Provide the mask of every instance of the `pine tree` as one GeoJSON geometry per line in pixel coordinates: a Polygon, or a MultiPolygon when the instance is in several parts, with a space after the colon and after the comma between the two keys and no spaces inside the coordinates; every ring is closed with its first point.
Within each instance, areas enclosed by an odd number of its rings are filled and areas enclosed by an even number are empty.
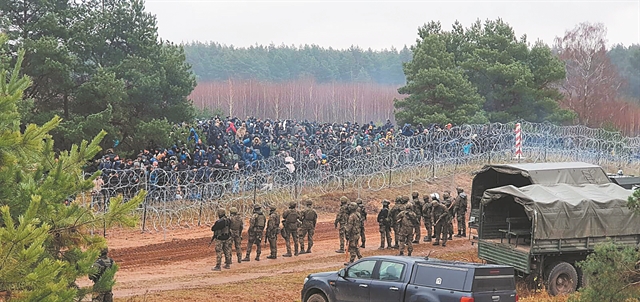
{"type": "MultiPolygon", "coordinates": [[[[24,92],[32,82],[27,76],[20,76],[20,66],[24,57],[24,51],[20,51],[14,68],[9,72],[5,64],[0,66],[0,291],[6,299],[13,301],[70,301],[82,299],[91,289],[79,289],[75,283],[76,279],[93,272],[91,266],[106,243],[103,237],[90,235],[89,230],[94,227],[110,226],[114,224],[133,225],[137,220],[129,214],[137,208],[144,198],[145,191],[126,203],[120,198],[112,198],[107,213],[95,214],[86,206],[73,201],[70,205],[65,205],[64,200],[71,196],[78,196],[92,187],[92,182],[100,173],[96,173],[87,179],[82,178],[81,167],[101,150],[99,143],[106,134],[103,130],[89,142],[83,141],[78,145],[73,145],[69,151],[54,152],[50,131],[60,124],[61,118],[56,116],[41,126],[29,124],[22,131],[18,106],[22,100],[24,92]]],[[[0,49],[5,49],[7,38],[0,34],[0,49]]],[[[9,62],[8,56],[0,53],[0,62],[9,62]]],[[[103,282],[108,285],[112,284],[112,278],[103,282]]]]}

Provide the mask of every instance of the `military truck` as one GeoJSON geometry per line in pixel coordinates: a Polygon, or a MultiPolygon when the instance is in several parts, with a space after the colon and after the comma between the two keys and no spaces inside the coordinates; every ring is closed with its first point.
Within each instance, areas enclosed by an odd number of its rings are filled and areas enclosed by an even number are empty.
{"type": "Polygon", "coordinates": [[[521,187],[533,184],[541,184],[545,185],[561,183],[576,185],[587,184],[604,184],[611,183],[605,172],[600,166],[582,162],[558,162],[556,163],[534,163],[512,164],[500,164],[486,165],[480,170],[476,172],[472,184],[470,200],[471,207],[469,223],[469,228],[477,230],[480,216],[480,201],[482,198],[485,190],[508,185],[512,185],[516,187],[521,187]]]}
{"type": "Polygon", "coordinates": [[[513,266],[518,274],[523,277],[537,277],[530,280],[543,280],[550,295],[569,294],[588,282],[588,276],[583,275],[575,263],[585,259],[587,255],[593,251],[596,244],[610,240],[620,244],[638,247],[640,243],[640,215],[633,212],[626,205],[631,192],[613,183],[606,184],[586,184],[582,185],[554,184],[545,185],[535,184],[519,187],[509,185],[486,190],[479,202],[481,214],[478,223],[478,256],[489,263],[513,266]]]}

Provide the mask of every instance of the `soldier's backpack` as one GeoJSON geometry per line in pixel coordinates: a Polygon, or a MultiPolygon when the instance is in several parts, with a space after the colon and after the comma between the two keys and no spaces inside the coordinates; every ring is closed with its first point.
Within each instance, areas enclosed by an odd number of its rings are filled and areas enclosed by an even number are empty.
{"type": "Polygon", "coordinates": [[[230,238],[230,227],[231,221],[228,217],[224,217],[226,218],[223,218],[224,226],[222,229],[214,233],[215,238],[219,239],[220,240],[226,240],[230,238]]]}
{"type": "Polygon", "coordinates": [[[297,211],[293,210],[289,212],[287,218],[286,216],[286,220],[287,226],[291,227],[292,226],[296,224],[297,224],[298,219],[298,215],[297,211]]]}
{"type": "Polygon", "coordinates": [[[266,222],[266,218],[264,214],[261,213],[260,212],[256,218],[255,224],[255,228],[260,229],[258,230],[263,230],[265,226],[266,222]]]}
{"type": "Polygon", "coordinates": [[[110,257],[106,259],[100,258],[94,263],[94,267],[96,267],[98,271],[94,274],[89,275],[89,279],[94,282],[97,282],[107,269],[111,267],[113,265],[113,261],[110,257]]]}
{"type": "Polygon", "coordinates": [[[305,213],[304,218],[305,221],[314,221],[317,217],[317,215],[315,211],[311,210],[307,210],[305,213]]]}
{"type": "Polygon", "coordinates": [[[235,217],[235,219],[231,219],[230,229],[236,231],[241,229],[242,227],[242,221],[240,217],[235,217]]]}

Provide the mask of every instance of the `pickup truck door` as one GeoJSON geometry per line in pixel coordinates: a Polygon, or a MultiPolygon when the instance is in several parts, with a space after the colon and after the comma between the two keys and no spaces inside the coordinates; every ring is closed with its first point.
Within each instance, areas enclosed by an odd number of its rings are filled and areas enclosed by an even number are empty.
{"type": "Polygon", "coordinates": [[[372,277],[377,260],[365,260],[356,263],[346,269],[345,278],[340,277],[339,276],[335,282],[334,289],[336,299],[340,302],[369,302],[371,277],[372,277]]]}
{"type": "Polygon", "coordinates": [[[398,302],[402,301],[406,285],[406,281],[404,277],[406,272],[406,265],[403,263],[382,260],[376,274],[375,273],[370,285],[370,302],[398,302]]]}

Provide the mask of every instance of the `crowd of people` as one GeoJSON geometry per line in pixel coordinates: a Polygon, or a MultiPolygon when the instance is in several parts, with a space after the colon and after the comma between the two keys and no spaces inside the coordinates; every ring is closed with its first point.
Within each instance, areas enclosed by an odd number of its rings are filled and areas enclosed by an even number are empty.
{"type": "MultiPolygon", "coordinates": [[[[218,219],[212,226],[213,235],[211,243],[215,242],[216,258],[216,265],[212,270],[230,269],[232,262],[232,251],[234,247],[238,263],[251,261],[252,246],[256,246],[255,261],[260,261],[262,240],[269,243],[270,255],[266,259],[277,259],[277,240],[279,234],[285,241],[286,253],[281,257],[290,257],[312,252],[313,238],[318,217],[310,198],[303,196],[301,201],[305,208],[299,210],[297,202],[291,201],[280,217],[276,206],[270,204],[268,217],[262,211],[263,207],[256,203],[247,230],[248,238],[244,259],[241,240],[244,227],[244,220],[235,207],[230,208],[228,217],[226,209],[221,208],[217,211],[218,219]],[[224,268],[222,264],[223,255],[225,259],[224,268]],[[305,238],[308,242],[305,250],[305,238]]],[[[414,244],[418,244],[421,240],[445,247],[448,240],[453,240],[453,219],[457,221],[457,237],[467,237],[465,219],[468,208],[467,196],[463,189],[457,187],[457,195],[454,199],[449,191],[445,191],[441,198],[439,193],[433,193],[420,199],[419,192],[413,192],[411,196],[397,196],[393,207],[389,208],[390,202],[386,199],[382,201],[382,208],[376,217],[379,226],[380,240],[379,249],[399,249],[398,255],[403,255],[406,247],[408,257],[412,255],[414,244]],[[421,239],[422,220],[427,234],[421,239]]],[[[365,224],[367,213],[363,200],[359,198],[353,203],[345,195],[340,198],[341,204],[333,224],[338,231],[339,245],[338,253],[345,253],[345,245],[350,257],[347,265],[363,257],[359,250],[366,247],[365,224]]]]}

